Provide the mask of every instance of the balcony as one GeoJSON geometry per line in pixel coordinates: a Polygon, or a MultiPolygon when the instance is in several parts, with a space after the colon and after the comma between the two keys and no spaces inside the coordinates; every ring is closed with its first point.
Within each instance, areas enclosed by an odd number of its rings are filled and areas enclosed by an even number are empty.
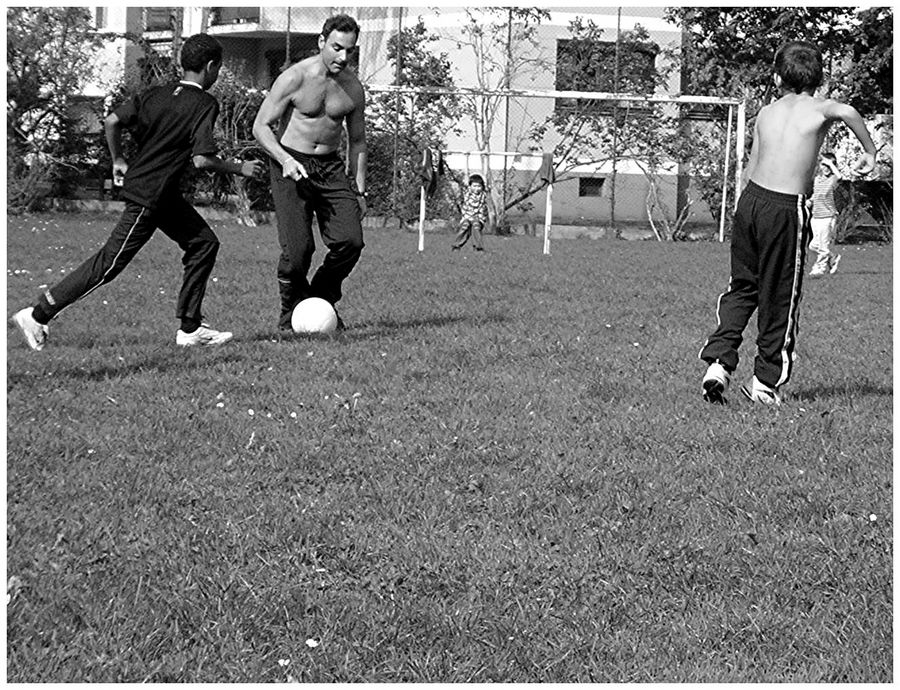
{"type": "Polygon", "coordinates": [[[173,27],[173,19],[177,7],[146,7],[144,10],[144,30],[147,32],[171,31],[173,27]]]}
{"type": "Polygon", "coordinates": [[[324,21],[331,13],[332,8],[284,7],[263,6],[259,7],[210,7],[208,25],[210,34],[218,36],[263,37],[270,36],[274,33],[283,33],[289,29],[294,34],[318,34],[324,21]]]}
{"type": "Polygon", "coordinates": [[[216,27],[221,26],[239,24],[259,24],[261,16],[261,7],[215,7],[210,9],[210,26],[216,27]]]}

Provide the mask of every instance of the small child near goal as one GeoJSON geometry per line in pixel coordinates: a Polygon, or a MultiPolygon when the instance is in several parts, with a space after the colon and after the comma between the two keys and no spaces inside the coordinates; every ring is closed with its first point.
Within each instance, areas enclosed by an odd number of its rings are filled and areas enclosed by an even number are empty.
{"type": "Polygon", "coordinates": [[[464,246],[471,235],[475,251],[484,251],[482,233],[487,220],[487,204],[484,179],[478,174],[474,174],[469,177],[468,186],[465,192],[459,229],[452,247],[453,250],[457,250],[464,246]]]}
{"type": "Polygon", "coordinates": [[[849,105],[813,96],[823,77],[821,51],[813,44],[795,40],[778,48],[774,63],[774,81],[782,96],[759,111],[754,128],[754,135],[746,173],[748,182],[741,195],[734,219],[731,243],[731,274],[728,290],[718,298],[717,327],[698,355],[708,366],[702,381],[703,398],[712,403],[725,404],[725,394],[738,362],[738,350],[751,315],[758,309],[757,352],[752,380],[740,390],[751,401],[767,405],[781,404],[780,388],[788,382],[792,371],[806,249],[810,239],[810,194],[820,146],[830,126],[837,121],[845,122],[865,149],[855,169],[862,175],[874,169],[876,148],[859,113],[849,105]]]}

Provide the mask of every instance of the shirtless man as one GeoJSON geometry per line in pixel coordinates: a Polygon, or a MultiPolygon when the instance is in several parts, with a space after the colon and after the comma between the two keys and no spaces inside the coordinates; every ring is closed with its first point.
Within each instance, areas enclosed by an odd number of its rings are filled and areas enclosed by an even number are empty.
{"type": "Polygon", "coordinates": [[[334,305],[341,299],[341,284],[357,263],[363,247],[361,220],[365,212],[366,145],[364,116],[365,94],[357,76],[347,68],[349,57],[359,38],[359,25],[348,15],[336,15],[325,21],[318,43],[320,52],[289,67],[275,81],[257,114],[253,128],[254,137],[271,158],[270,169],[281,253],[277,270],[281,301],[280,330],[291,330],[291,312],[299,302],[309,297],[320,297],[334,305]],[[311,281],[307,277],[315,247],[312,226],[313,213],[317,218],[320,231],[328,252],[311,281]],[[348,159],[346,167],[338,150],[344,126],[348,136],[348,159]],[[280,137],[271,128],[278,125],[280,137]]]}
{"type": "Polygon", "coordinates": [[[752,401],[769,405],[781,404],[780,388],[790,379],[797,331],[797,320],[806,250],[811,236],[809,200],[820,147],[832,123],[844,121],[865,149],[854,170],[863,175],[874,169],[876,148],[860,115],[852,106],[813,96],[823,78],[821,53],[814,44],[794,40],[782,46],[776,53],[774,82],[782,97],[758,111],[745,179],[749,180],[741,195],[733,223],[731,247],[731,276],[728,290],[719,299],[717,314],[718,326],[701,351],[699,357],[709,365],[702,383],[704,400],[720,404],[725,402],[724,394],[738,363],[738,351],[744,330],[754,310],[758,309],[758,336],[753,378],[740,391],[752,401]]]}

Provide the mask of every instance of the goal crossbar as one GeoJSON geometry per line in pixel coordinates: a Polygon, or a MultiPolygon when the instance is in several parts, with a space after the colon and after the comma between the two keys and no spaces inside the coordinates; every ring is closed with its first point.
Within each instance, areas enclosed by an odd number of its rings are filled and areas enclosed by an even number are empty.
{"type": "Polygon", "coordinates": [[[481,96],[550,98],[592,100],[625,101],[641,103],[664,103],[742,106],[745,102],[741,99],[704,96],[690,96],[644,95],[608,92],[597,92],[542,90],[486,90],[469,87],[446,88],[440,87],[415,87],[391,85],[369,85],[368,89],[373,92],[385,93],[441,95],[462,95],[481,96]]]}

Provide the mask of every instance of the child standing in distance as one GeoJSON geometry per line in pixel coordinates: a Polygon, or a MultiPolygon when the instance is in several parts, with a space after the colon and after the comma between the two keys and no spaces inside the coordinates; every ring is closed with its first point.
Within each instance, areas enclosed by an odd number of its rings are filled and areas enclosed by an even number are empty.
{"type": "Polygon", "coordinates": [[[150,88],[119,107],[104,120],[106,138],[113,162],[114,181],[122,190],[125,206],[119,221],[105,244],[96,254],[43,294],[34,306],[18,311],[10,320],[20,329],[31,349],[42,350],[47,339],[49,321],[66,307],[114,279],[132,259],[158,228],[179,245],[183,253],[183,281],[177,304],[176,316],[182,323],[175,336],[177,346],[218,345],[231,340],[232,334],[215,330],[202,323],[201,305],[220,243],[207,223],[179,192],[179,180],[189,161],[198,169],[255,177],[262,172],[260,161],[228,162],[217,157],[213,131],[219,108],[216,98],[206,92],[217,80],[222,61],[222,47],[217,40],[203,33],[189,37],[183,44],[180,59],[184,74],[180,81],[150,88]],[[123,128],[134,128],[138,151],[129,164],[122,155],[121,136],[123,128]]]}
{"type": "Polygon", "coordinates": [[[480,175],[474,174],[469,177],[468,187],[465,192],[461,218],[458,232],[451,249],[457,250],[464,246],[471,235],[475,251],[484,251],[482,236],[482,231],[487,219],[487,205],[484,180],[480,175]]]}
{"type": "Polygon", "coordinates": [[[838,213],[836,207],[834,194],[836,185],[840,178],[834,154],[826,153],[823,157],[813,184],[811,229],[812,235],[811,249],[817,252],[818,256],[809,276],[817,277],[835,273],[841,258],[840,254],[835,254],[830,250],[834,240],[835,227],[838,213]]]}
{"type": "Polygon", "coordinates": [[[709,365],[701,383],[705,401],[722,404],[731,378],[738,365],[738,349],[751,315],[758,309],[757,352],[752,380],[740,390],[753,402],[769,405],[781,404],[780,389],[791,377],[806,247],[810,236],[809,198],[819,149],[831,125],[838,120],[846,123],[865,149],[855,168],[862,175],[874,169],[876,149],[859,113],[849,105],[813,96],[823,77],[821,52],[815,45],[795,40],[780,47],[774,59],[774,83],[783,95],[759,111],[754,128],[754,135],[746,173],[747,183],[741,195],[734,219],[731,244],[731,275],[728,290],[719,297],[717,312],[718,327],[701,350],[699,357],[709,365]]]}

